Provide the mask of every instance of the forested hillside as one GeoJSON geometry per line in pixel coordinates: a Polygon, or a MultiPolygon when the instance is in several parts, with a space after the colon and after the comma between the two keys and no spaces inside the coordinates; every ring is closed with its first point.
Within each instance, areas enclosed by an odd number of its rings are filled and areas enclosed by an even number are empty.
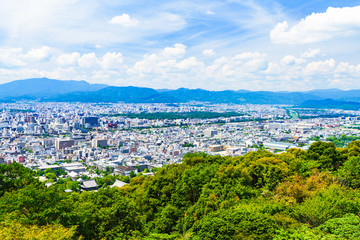
{"type": "Polygon", "coordinates": [[[354,141],[344,148],[336,148],[333,143],[316,142],[306,151],[292,148],[285,153],[275,155],[266,151],[251,152],[243,156],[235,157],[210,156],[200,153],[186,155],[182,164],[166,166],[156,172],[155,176],[138,176],[131,179],[129,184],[121,188],[104,187],[97,192],[65,193],[60,183],[47,188],[34,177],[35,173],[18,164],[0,165],[0,239],[235,239],[360,239],[360,141],[354,141]]]}

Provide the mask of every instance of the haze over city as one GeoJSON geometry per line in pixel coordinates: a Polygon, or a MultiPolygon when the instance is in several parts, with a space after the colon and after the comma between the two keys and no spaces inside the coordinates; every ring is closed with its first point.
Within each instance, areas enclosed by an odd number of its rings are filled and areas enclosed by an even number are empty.
{"type": "Polygon", "coordinates": [[[181,87],[213,90],[237,89],[282,91],[297,91],[329,88],[360,89],[360,65],[359,58],[360,8],[359,1],[215,1],[95,1],[76,1],[72,0],[44,1],[39,0],[29,1],[14,0],[0,2],[0,83],[35,77],[45,77],[66,80],[83,80],[93,83],[100,83],[117,86],[134,86],[175,89],[181,87]]]}

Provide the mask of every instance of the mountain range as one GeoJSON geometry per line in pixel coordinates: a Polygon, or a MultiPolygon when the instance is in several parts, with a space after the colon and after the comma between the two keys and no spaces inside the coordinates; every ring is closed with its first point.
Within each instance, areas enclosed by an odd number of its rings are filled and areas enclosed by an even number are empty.
{"type": "Polygon", "coordinates": [[[295,105],[303,107],[320,107],[326,102],[320,102],[326,100],[327,106],[341,107],[346,105],[346,108],[353,110],[358,110],[360,101],[360,90],[351,90],[347,91],[338,89],[328,89],[314,90],[302,92],[283,92],[261,91],[235,90],[215,91],[211,91],[200,89],[194,89],[180,88],[176,90],[166,89],[156,89],[140,87],[118,87],[101,84],[91,84],[84,81],[67,81],[43,78],[35,78],[31,79],[18,80],[3,84],[0,84],[0,101],[11,101],[31,99],[36,99],[42,101],[73,102],[114,102],[137,103],[183,103],[193,101],[216,103],[251,104],[286,104],[295,105]]]}
{"type": "Polygon", "coordinates": [[[60,94],[78,91],[82,91],[86,92],[95,91],[108,87],[108,85],[100,84],[90,84],[85,81],[76,81],[72,80],[66,81],[44,78],[31,78],[33,79],[17,80],[2,84],[0,84],[0,99],[8,98],[29,97],[39,98],[59,95],[60,94]]]}
{"type": "Polygon", "coordinates": [[[345,101],[341,101],[330,99],[324,99],[322,100],[308,100],[303,102],[300,106],[302,108],[311,108],[326,109],[330,109],[330,108],[334,109],[353,110],[359,110],[360,108],[360,102],[345,101]]]}

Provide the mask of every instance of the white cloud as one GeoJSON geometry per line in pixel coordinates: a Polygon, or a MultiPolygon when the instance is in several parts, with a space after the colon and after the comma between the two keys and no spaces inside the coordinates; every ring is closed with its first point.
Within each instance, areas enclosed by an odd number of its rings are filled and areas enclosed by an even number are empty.
{"type": "Polygon", "coordinates": [[[145,54],[142,60],[136,62],[133,67],[130,67],[127,71],[128,74],[132,76],[146,76],[151,75],[166,76],[172,73],[177,72],[181,69],[186,68],[186,66],[190,66],[192,64],[189,62],[184,62],[180,63],[176,61],[183,58],[186,52],[186,46],[180,43],[176,43],[171,47],[166,47],[158,52],[160,53],[145,54]]]}
{"type": "Polygon", "coordinates": [[[335,66],[335,60],[333,59],[326,59],[328,60],[320,61],[315,61],[307,64],[305,69],[304,70],[306,74],[318,74],[327,73],[331,73],[331,70],[333,70],[335,66]]]}
{"type": "Polygon", "coordinates": [[[254,72],[266,69],[268,64],[267,55],[268,54],[256,52],[244,52],[233,57],[232,59],[234,64],[238,66],[241,66],[242,69],[243,67],[245,71],[254,72]]]}
{"type": "Polygon", "coordinates": [[[161,50],[157,53],[149,54],[144,55],[142,60],[137,62],[127,70],[128,77],[139,84],[144,84],[141,86],[151,86],[151,84],[157,84],[158,86],[174,88],[182,87],[184,86],[193,88],[196,87],[200,87],[203,81],[203,75],[205,67],[205,64],[193,56],[187,58],[183,58],[186,52],[186,46],[178,43],[173,45],[172,47],[167,47],[161,50]]]}
{"type": "Polygon", "coordinates": [[[121,25],[127,27],[133,27],[139,24],[139,21],[135,19],[130,17],[128,14],[124,13],[124,14],[117,16],[113,17],[110,21],[109,23],[114,24],[121,25]]]}
{"type": "Polygon", "coordinates": [[[58,56],[56,60],[58,64],[63,65],[75,65],[77,64],[79,59],[80,59],[80,53],[76,52],[72,52],[74,53],[69,53],[63,54],[59,56],[58,56]]]}
{"type": "Polygon", "coordinates": [[[25,53],[24,52],[22,48],[4,48],[0,49],[0,62],[4,65],[10,67],[20,67],[25,66],[32,62],[47,60],[50,58],[52,50],[49,46],[44,46],[40,48],[32,48],[25,53]]]}
{"type": "Polygon", "coordinates": [[[197,60],[196,57],[190,57],[186,59],[185,59],[180,62],[176,64],[176,67],[181,70],[192,70],[205,67],[204,66],[204,63],[197,60]]]}
{"type": "Polygon", "coordinates": [[[294,25],[290,27],[287,21],[280,22],[271,30],[270,35],[271,40],[275,43],[297,44],[302,43],[309,43],[318,42],[331,39],[339,36],[343,37],[360,33],[360,6],[356,6],[354,7],[334,8],[330,7],[323,13],[313,13],[300,21],[294,25]]]}
{"type": "Polygon", "coordinates": [[[267,69],[264,72],[267,76],[272,75],[276,75],[283,74],[284,70],[284,68],[279,64],[274,62],[270,62],[268,65],[267,69]]]}
{"type": "Polygon", "coordinates": [[[205,71],[204,73],[206,78],[210,79],[220,85],[220,82],[229,83],[224,86],[228,86],[227,89],[229,89],[229,86],[234,86],[230,89],[235,88],[236,82],[241,82],[244,84],[250,84],[246,88],[243,84],[244,88],[251,89],[254,85],[249,83],[258,78],[258,74],[261,74],[266,69],[268,65],[267,54],[263,53],[255,52],[245,52],[236,55],[232,57],[225,57],[223,56],[215,59],[213,63],[205,67],[205,71]]]}
{"type": "Polygon", "coordinates": [[[116,69],[120,68],[123,62],[123,58],[121,53],[111,52],[113,53],[107,52],[102,58],[100,62],[100,64],[103,68],[108,69],[116,69]]]}
{"type": "Polygon", "coordinates": [[[51,48],[47,46],[44,46],[40,48],[32,48],[28,51],[24,57],[25,58],[32,60],[36,60],[38,61],[46,59],[50,57],[51,55],[51,48]]]}
{"type": "Polygon", "coordinates": [[[98,60],[95,53],[87,53],[89,54],[84,54],[79,58],[78,63],[80,67],[86,68],[90,68],[95,66],[98,62],[98,60]]]}
{"type": "Polygon", "coordinates": [[[204,56],[212,56],[216,54],[213,49],[204,49],[202,53],[204,56]]]}
{"type": "Polygon", "coordinates": [[[78,66],[84,68],[89,68],[98,69],[98,68],[110,70],[113,69],[121,69],[123,61],[123,57],[121,53],[113,52],[108,52],[104,54],[101,58],[97,56],[94,52],[81,55],[81,54],[77,52],[67,53],[59,55],[56,59],[56,63],[65,66],[78,66]]]}
{"type": "Polygon", "coordinates": [[[3,65],[11,67],[21,66],[25,66],[26,64],[27,63],[23,61],[22,57],[22,53],[23,49],[21,48],[4,48],[0,49],[0,61],[3,65]]]}
{"type": "Polygon", "coordinates": [[[342,62],[336,67],[335,72],[336,73],[348,75],[351,75],[356,77],[360,77],[360,64],[356,65],[352,65],[348,63],[344,62],[342,62]]]}
{"type": "Polygon", "coordinates": [[[286,56],[282,59],[282,63],[283,63],[287,65],[301,64],[305,62],[305,60],[301,58],[298,58],[292,55],[288,55],[286,56]]]}
{"type": "Polygon", "coordinates": [[[176,57],[183,56],[186,52],[186,46],[182,44],[178,43],[177,43],[172,47],[167,47],[162,51],[162,55],[166,57],[176,57]]]}
{"type": "Polygon", "coordinates": [[[152,87],[176,88],[181,87],[210,89],[214,90],[233,89],[268,90],[304,90],[327,87],[348,88],[360,88],[360,64],[344,62],[336,63],[335,58],[324,58],[318,49],[311,49],[297,55],[286,54],[275,58],[263,52],[242,52],[221,56],[217,55],[214,59],[210,58],[203,62],[183,44],[177,43],[171,46],[161,49],[154,53],[150,52],[146,54],[140,59],[134,62],[121,53],[114,51],[102,54],[91,52],[82,54],[78,52],[62,53],[58,49],[50,48],[50,55],[45,54],[47,48],[25,50],[21,48],[0,48],[0,82],[33,77],[46,77],[64,79],[85,80],[93,83],[100,82],[115,85],[130,85],[152,87]],[[36,61],[26,56],[32,56],[42,61],[36,61]]]}
{"type": "Polygon", "coordinates": [[[245,53],[238,54],[232,58],[235,60],[246,60],[257,59],[261,58],[262,59],[267,57],[267,54],[263,53],[255,52],[243,52],[245,53]]]}
{"type": "Polygon", "coordinates": [[[320,53],[320,49],[311,49],[311,47],[308,51],[304,52],[301,56],[307,58],[312,58],[318,56],[320,53]]]}

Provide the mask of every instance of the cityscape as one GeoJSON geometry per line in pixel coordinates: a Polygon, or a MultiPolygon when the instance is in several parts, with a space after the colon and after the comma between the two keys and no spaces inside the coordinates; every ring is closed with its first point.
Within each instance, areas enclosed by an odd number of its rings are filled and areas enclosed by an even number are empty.
{"type": "MultiPolygon", "coordinates": [[[[311,144],[317,141],[328,141],[347,136],[341,148],[351,141],[360,138],[360,111],[336,110],[328,110],[319,112],[309,109],[297,109],[290,106],[264,105],[245,105],[197,103],[176,105],[170,104],[107,104],[18,102],[20,103],[1,103],[1,163],[9,164],[17,162],[32,170],[39,171],[64,169],[63,175],[50,179],[41,177],[48,185],[55,184],[60,178],[69,178],[80,183],[101,177],[101,173],[96,175],[94,169],[102,170],[111,169],[113,173],[130,177],[139,174],[152,175],[152,168],[160,168],[165,165],[181,163],[183,156],[188,153],[203,152],[211,155],[232,156],[239,156],[262,149],[279,154],[291,148],[308,149],[311,144]],[[160,114],[191,113],[225,113],[230,112],[235,116],[210,118],[166,118],[150,119],[133,117],[143,112],[153,117],[160,114]],[[130,114],[136,114],[131,118],[126,116],[130,114]],[[328,118],[320,117],[326,113],[328,118]]],[[[88,190],[82,183],[83,190],[88,190]]]]}
{"type": "Polygon", "coordinates": [[[338,1],[334,0],[300,1],[278,0],[55,0],[0,0],[0,240],[360,240],[360,0],[338,1]]]}

